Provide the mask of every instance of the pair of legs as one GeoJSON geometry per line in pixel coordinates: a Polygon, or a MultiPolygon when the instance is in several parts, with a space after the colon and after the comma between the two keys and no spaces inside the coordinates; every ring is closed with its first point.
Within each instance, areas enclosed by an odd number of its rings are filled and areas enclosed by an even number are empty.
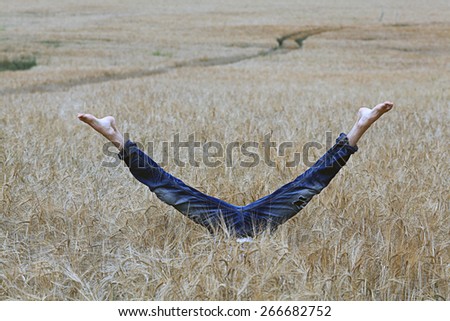
{"type": "Polygon", "coordinates": [[[369,127],[379,118],[393,107],[392,102],[383,102],[372,109],[366,108],[361,108],[358,113],[358,120],[347,135],[342,134],[338,137],[334,146],[329,150],[310,168],[291,182],[283,186],[271,194],[245,206],[236,206],[198,191],[165,171],[131,141],[124,141],[124,137],[117,128],[114,118],[110,116],[99,119],[89,114],[78,114],[78,118],[89,125],[113,143],[119,149],[119,157],[124,160],[133,176],[156,194],[159,199],[173,207],[197,223],[205,227],[211,232],[224,229],[231,234],[240,237],[250,237],[269,227],[274,229],[298,213],[311,199],[325,188],[345,164],[351,155],[358,150],[356,144],[369,127]]]}

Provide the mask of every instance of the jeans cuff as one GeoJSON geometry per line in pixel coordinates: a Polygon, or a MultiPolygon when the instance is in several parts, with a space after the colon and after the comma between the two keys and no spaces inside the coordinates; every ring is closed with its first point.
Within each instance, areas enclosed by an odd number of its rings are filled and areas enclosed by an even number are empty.
{"type": "Polygon", "coordinates": [[[336,145],[344,147],[350,151],[351,153],[352,154],[358,151],[358,146],[351,146],[349,145],[349,141],[347,136],[345,133],[341,133],[337,139],[336,140],[336,145]]]}
{"type": "Polygon", "coordinates": [[[123,160],[128,158],[132,152],[132,149],[137,146],[136,144],[129,140],[128,139],[125,143],[123,148],[118,154],[119,159],[123,160]]]}

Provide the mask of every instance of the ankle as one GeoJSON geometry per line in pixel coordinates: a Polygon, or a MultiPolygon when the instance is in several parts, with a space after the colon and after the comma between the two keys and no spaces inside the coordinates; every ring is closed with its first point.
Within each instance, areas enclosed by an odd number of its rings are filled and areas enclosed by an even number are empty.
{"type": "Polygon", "coordinates": [[[370,122],[370,120],[366,118],[366,119],[363,117],[356,122],[355,126],[358,131],[365,131],[371,126],[372,122],[370,122]]]}

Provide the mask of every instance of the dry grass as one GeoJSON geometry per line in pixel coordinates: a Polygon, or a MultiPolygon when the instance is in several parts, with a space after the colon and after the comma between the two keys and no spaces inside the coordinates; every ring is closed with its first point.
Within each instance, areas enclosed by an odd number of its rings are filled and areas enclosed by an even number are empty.
{"type": "MultiPolygon", "coordinates": [[[[37,56],[37,66],[27,71],[7,71],[0,73],[0,154],[2,187],[0,222],[0,300],[387,300],[449,300],[450,248],[448,143],[450,136],[449,9],[445,1],[422,5],[420,1],[346,2],[346,7],[338,7],[334,1],[268,1],[253,7],[253,1],[221,1],[180,1],[170,6],[164,1],[141,2],[103,1],[101,5],[65,3],[53,7],[44,1],[12,1],[2,4],[0,31],[0,60],[24,56],[37,56]],[[261,235],[254,243],[241,245],[223,236],[212,236],[157,199],[122,167],[110,168],[101,167],[103,139],[75,119],[76,111],[89,111],[97,115],[114,114],[124,130],[141,142],[171,140],[175,132],[184,137],[193,132],[200,141],[261,141],[265,133],[272,131],[274,140],[295,142],[298,147],[313,139],[324,143],[327,129],[336,135],[351,128],[357,107],[387,99],[394,100],[397,108],[369,132],[348,165],[322,194],[273,235],[261,235]],[[319,28],[333,30],[309,37],[299,50],[284,49],[272,54],[230,64],[206,67],[188,62],[258,54],[276,46],[276,37],[319,28]],[[151,75],[144,72],[166,67],[169,71],[151,75]]],[[[171,163],[165,168],[190,184],[233,203],[243,204],[269,193],[302,172],[306,166],[288,169],[280,158],[275,169],[262,164],[256,167],[180,168],[171,163]]]]}

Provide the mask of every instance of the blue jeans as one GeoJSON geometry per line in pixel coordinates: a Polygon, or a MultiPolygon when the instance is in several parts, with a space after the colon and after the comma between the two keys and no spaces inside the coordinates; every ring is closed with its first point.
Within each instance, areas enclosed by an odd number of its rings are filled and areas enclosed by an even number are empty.
{"type": "Polygon", "coordinates": [[[342,133],[337,139],[335,145],[330,149],[310,168],[291,182],[283,186],[271,194],[245,206],[237,206],[205,194],[187,185],[179,179],[166,172],[155,162],[132,142],[128,140],[125,144],[123,151],[119,155],[125,162],[136,179],[147,186],[161,200],[197,223],[205,227],[212,233],[224,229],[229,233],[238,237],[251,237],[268,228],[273,230],[303,209],[310,200],[324,189],[346,163],[349,158],[359,148],[350,146],[346,135],[342,133]]]}

